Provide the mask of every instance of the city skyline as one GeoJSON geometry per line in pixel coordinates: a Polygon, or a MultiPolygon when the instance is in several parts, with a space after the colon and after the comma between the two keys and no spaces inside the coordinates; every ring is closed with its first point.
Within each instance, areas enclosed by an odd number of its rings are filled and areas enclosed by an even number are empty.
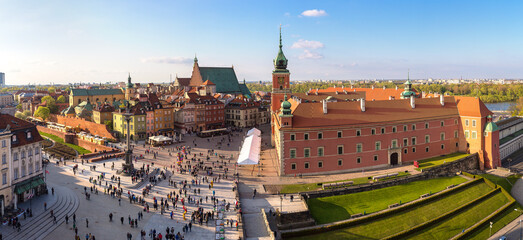
{"type": "Polygon", "coordinates": [[[219,2],[208,1],[186,2],[156,2],[152,4],[137,2],[77,2],[53,1],[48,3],[7,1],[0,10],[0,16],[10,20],[0,22],[0,30],[8,36],[0,39],[0,72],[5,72],[7,85],[92,82],[123,82],[130,71],[134,82],[168,82],[171,76],[190,77],[194,55],[198,57],[200,66],[234,66],[239,81],[268,81],[278,46],[278,27],[282,24],[284,51],[288,59],[292,80],[329,79],[405,79],[408,68],[412,78],[523,78],[523,71],[519,67],[523,50],[517,40],[522,34],[517,30],[522,21],[517,14],[522,4],[518,2],[506,2],[502,5],[489,2],[451,1],[426,2],[398,1],[302,2],[219,2]]]}

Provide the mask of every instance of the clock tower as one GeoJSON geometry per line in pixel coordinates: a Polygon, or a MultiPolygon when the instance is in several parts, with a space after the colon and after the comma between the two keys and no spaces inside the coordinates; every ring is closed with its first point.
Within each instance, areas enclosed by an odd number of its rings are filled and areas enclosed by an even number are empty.
{"type": "Polygon", "coordinates": [[[272,83],[271,106],[271,143],[274,147],[275,141],[274,142],[275,125],[275,121],[277,121],[279,112],[280,112],[282,104],[286,100],[285,95],[291,93],[290,84],[290,73],[287,68],[288,61],[284,54],[282,48],[281,25],[280,29],[279,50],[276,59],[274,59],[274,69],[272,73],[272,83]]]}
{"type": "Polygon", "coordinates": [[[280,106],[284,99],[284,93],[291,94],[290,85],[290,73],[287,68],[288,61],[285,56],[282,49],[281,26],[280,29],[280,39],[279,50],[276,59],[274,59],[274,69],[272,75],[272,83],[271,106],[271,111],[272,113],[276,112],[280,110],[280,106]]]}

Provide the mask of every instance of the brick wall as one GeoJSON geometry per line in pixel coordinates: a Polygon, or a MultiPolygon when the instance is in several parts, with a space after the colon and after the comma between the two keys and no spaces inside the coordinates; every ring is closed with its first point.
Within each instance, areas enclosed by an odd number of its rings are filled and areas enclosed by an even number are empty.
{"type": "Polygon", "coordinates": [[[109,139],[115,139],[104,124],[99,124],[92,122],[79,118],[73,117],[69,117],[57,115],[50,115],[49,120],[50,121],[56,122],[67,126],[76,127],[80,127],[83,131],[109,139]]]}
{"type": "MultiPolygon", "coordinates": [[[[73,144],[80,146],[92,152],[99,151],[104,151],[102,150],[110,151],[113,149],[112,148],[94,143],[85,140],[79,139],[75,136],[72,143],[73,144]]],[[[66,133],[51,129],[41,126],[37,126],[37,130],[46,133],[52,134],[57,136],[63,139],[65,139],[65,134],[66,133]]]]}
{"type": "Polygon", "coordinates": [[[66,133],[62,132],[55,130],[51,129],[41,126],[37,125],[37,130],[42,132],[55,135],[63,139],[65,138],[65,134],[66,133]]]}

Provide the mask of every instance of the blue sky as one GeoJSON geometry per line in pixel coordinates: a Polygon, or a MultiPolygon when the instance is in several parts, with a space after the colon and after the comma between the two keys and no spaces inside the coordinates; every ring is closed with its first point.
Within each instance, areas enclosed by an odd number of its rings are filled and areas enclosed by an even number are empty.
{"type": "Polygon", "coordinates": [[[289,61],[292,80],[320,79],[404,79],[409,68],[411,78],[523,78],[523,22],[521,1],[380,1],[375,0],[357,1],[57,1],[38,1],[8,0],[0,3],[0,72],[5,72],[7,84],[37,84],[87,82],[126,81],[128,71],[136,82],[168,82],[170,75],[190,76],[194,54],[198,56],[200,66],[234,66],[239,79],[248,81],[269,80],[271,76],[272,62],[277,53],[278,41],[278,26],[282,24],[284,51],[289,61]]]}

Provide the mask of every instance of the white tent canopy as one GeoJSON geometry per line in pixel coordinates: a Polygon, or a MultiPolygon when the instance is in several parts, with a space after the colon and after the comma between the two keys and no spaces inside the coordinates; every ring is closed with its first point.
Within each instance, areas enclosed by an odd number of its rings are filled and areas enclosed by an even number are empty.
{"type": "Polygon", "coordinates": [[[161,136],[153,136],[149,137],[149,140],[156,142],[171,141],[174,139],[165,136],[159,135],[161,136]]]}
{"type": "Polygon", "coordinates": [[[256,128],[253,128],[247,132],[246,136],[256,135],[259,136],[261,135],[261,131],[260,130],[256,128]]]}
{"type": "Polygon", "coordinates": [[[258,135],[254,134],[247,137],[245,139],[242,146],[238,159],[237,163],[240,165],[251,165],[258,164],[260,158],[261,142],[261,137],[258,135]]]}

